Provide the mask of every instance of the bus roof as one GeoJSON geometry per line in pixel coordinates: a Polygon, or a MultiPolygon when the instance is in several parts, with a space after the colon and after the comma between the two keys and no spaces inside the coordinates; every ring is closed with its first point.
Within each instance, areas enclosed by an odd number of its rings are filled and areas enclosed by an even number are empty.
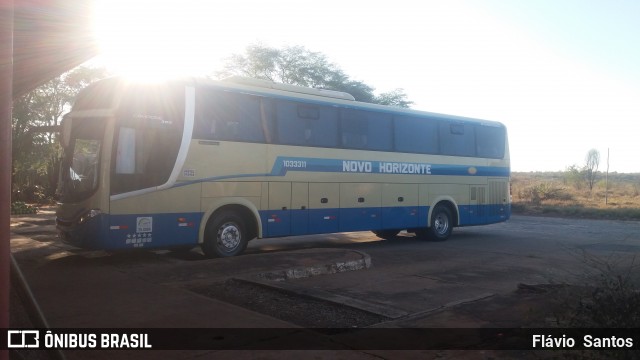
{"type": "MultiPolygon", "coordinates": [[[[305,87],[287,84],[277,83],[272,81],[242,77],[232,77],[222,80],[214,80],[202,78],[188,78],[169,80],[165,83],[188,85],[205,88],[210,87],[262,96],[268,96],[285,99],[362,110],[378,111],[396,115],[426,117],[434,118],[458,122],[469,122],[478,123],[482,125],[504,127],[500,122],[424,111],[398,107],[355,101],[353,96],[345,92],[305,87]]],[[[102,80],[90,85],[86,90],[96,87],[101,89],[134,84],[119,77],[114,77],[102,80]]],[[[85,90],[77,98],[83,97],[85,90]]]]}
{"type": "Polygon", "coordinates": [[[229,82],[257,87],[286,91],[294,93],[305,94],[338,99],[353,101],[356,99],[349,93],[331,90],[313,88],[281,83],[277,83],[273,81],[236,76],[222,79],[222,81],[229,82]]]}
{"type": "Polygon", "coordinates": [[[200,79],[194,80],[196,84],[206,87],[208,86],[224,88],[233,91],[237,91],[259,95],[273,96],[293,100],[331,105],[355,109],[364,110],[380,111],[397,115],[427,117],[442,119],[451,121],[480,123],[482,125],[504,127],[502,123],[496,121],[430,112],[406,108],[355,101],[352,95],[342,92],[277,83],[272,81],[239,77],[219,81],[206,79],[200,79]],[[329,96],[328,94],[345,94],[343,95],[329,96]]]}

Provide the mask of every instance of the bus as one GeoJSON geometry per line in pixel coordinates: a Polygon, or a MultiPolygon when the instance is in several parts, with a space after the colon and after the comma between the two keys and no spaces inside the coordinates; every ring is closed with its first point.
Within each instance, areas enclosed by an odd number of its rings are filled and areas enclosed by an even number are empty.
{"type": "Polygon", "coordinates": [[[454,227],[490,224],[508,220],[511,212],[509,148],[506,127],[498,122],[357,102],[350,94],[239,77],[225,80],[185,79],[153,84],[132,83],[118,77],[101,80],[85,88],[77,97],[69,113],[63,119],[61,139],[64,150],[61,166],[56,222],[61,240],[77,247],[111,251],[127,249],[189,249],[199,246],[207,257],[224,257],[242,254],[251,239],[371,230],[380,238],[391,239],[404,230],[419,237],[439,241],[448,239],[454,227]]]}

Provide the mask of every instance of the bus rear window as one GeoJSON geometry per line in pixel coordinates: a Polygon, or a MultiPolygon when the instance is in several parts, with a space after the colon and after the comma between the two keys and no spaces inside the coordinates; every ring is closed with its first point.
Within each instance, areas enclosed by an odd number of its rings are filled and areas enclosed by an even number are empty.
{"type": "Polygon", "coordinates": [[[487,126],[481,125],[476,127],[477,135],[477,156],[482,157],[500,159],[504,157],[505,147],[505,131],[503,127],[493,126],[487,126]]]}

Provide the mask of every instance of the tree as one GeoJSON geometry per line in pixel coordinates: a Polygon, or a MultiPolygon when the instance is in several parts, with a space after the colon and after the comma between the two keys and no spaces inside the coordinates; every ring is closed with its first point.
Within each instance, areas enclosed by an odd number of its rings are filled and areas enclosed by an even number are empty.
{"type": "Polygon", "coordinates": [[[358,101],[409,108],[413,102],[408,100],[406,95],[402,89],[398,89],[375,96],[374,88],[360,81],[353,80],[338,67],[327,60],[326,56],[318,52],[313,52],[301,46],[286,47],[282,49],[273,48],[257,44],[248,46],[244,54],[235,54],[227,59],[223,70],[216,73],[216,77],[221,78],[232,76],[243,76],[302,86],[347,92],[351,94],[358,101]]]}
{"type": "Polygon", "coordinates": [[[54,129],[59,124],[63,114],[68,111],[74,98],[80,90],[96,80],[107,76],[106,69],[81,67],[51,80],[18,99],[13,103],[12,132],[12,199],[26,201],[41,201],[54,195],[57,179],[60,155],[61,150],[54,129]]]}
{"type": "Polygon", "coordinates": [[[585,179],[585,174],[584,170],[579,167],[580,166],[574,164],[568,167],[567,168],[564,174],[564,180],[566,184],[570,184],[574,186],[578,190],[582,190],[584,185],[585,179]]]}
{"type": "Polygon", "coordinates": [[[588,151],[586,158],[584,170],[586,179],[589,186],[589,190],[592,191],[593,186],[594,186],[597,174],[600,158],[600,152],[596,149],[592,149],[588,151]]]}
{"type": "Polygon", "coordinates": [[[376,98],[376,103],[383,105],[396,106],[398,107],[409,108],[413,102],[407,100],[407,96],[402,88],[398,88],[390,92],[383,93],[376,98]]]}

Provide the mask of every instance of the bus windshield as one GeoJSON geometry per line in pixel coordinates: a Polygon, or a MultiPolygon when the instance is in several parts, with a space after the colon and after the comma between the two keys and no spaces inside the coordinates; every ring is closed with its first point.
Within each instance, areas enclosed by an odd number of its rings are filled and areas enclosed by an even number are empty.
{"type": "Polygon", "coordinates": [[[69,141],[64,150],[60,186],[58,190],[61,201],[79,201],[87,198],[93,194],[98,187],[99,179],[99,162],[102,145],[102,140],[104,133],[104,119],[98,118],[73,118],[73,129],[70,135],[69,141]]]}

